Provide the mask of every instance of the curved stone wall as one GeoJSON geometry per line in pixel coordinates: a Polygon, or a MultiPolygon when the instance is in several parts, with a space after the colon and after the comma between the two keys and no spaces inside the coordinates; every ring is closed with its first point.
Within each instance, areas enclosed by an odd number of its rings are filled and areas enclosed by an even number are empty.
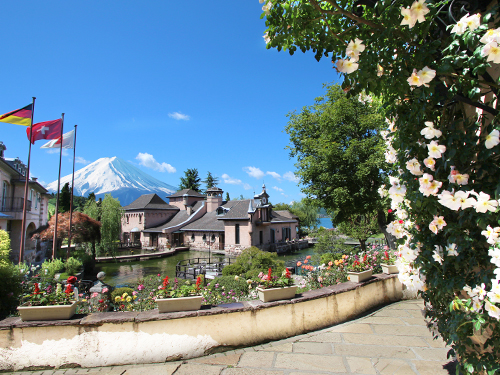
{"type": "Polygon", "coordinates": [[[140,363],[150,363],[191,358],[215,352],[282,339],[341,323],[351,319],[375,307],[402,299],[402,287],[397,276],[380,274],[363,283],[349,282],[303,293],[291,300],[266,303],[251,301],[208,307],[193,312],[159,313],[157,309],[144,312],[114,312],[75,316],[69,320],[46,322],[38,321],[24,322],[17,318],[10,318],[0,321],[0,370],[13,370],[70,366],[92,367],[140,363]]]}

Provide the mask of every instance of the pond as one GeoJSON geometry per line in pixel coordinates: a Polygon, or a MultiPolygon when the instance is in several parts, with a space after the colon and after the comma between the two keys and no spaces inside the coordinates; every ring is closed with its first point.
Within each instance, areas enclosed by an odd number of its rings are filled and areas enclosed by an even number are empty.
{"type": "MultiPolygon", "coordinates": [[[[104,282],[114,287],[118,287],[132,284],[137,280],[148,275],[152,275],[159,274],[163,277],[167,275],[171,278],[175,277],[176,266],[179,261],[192,258],[208,258],[208,252],[190,250],[179,252],[176,254],[165,258],[148,260],[131,262],[123,262],[117,263],[113,262],[105,263],[99,263],[96,265],[98,272],[103,270],[106,274],[104,282]]],[[[297,260],[303,260],[305,256],[313,254],[313,248],[311,247],[292,254],[279,255],[278,258],[285,261],[286,266],[294,266],[297,260]]],[[[222,261],[225,255],[212,253],[210,257],[216,261],[222,261]]]]}

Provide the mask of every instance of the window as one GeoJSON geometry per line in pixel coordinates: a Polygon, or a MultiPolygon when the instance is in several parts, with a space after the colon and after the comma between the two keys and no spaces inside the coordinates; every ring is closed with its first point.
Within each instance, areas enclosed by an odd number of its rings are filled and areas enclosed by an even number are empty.
{"type": "Polygon", "coordinates": [[[263,230],[259,231],[259,243],[262,244],[263,244],[263,231],[261,231],[263,230]]]}
{"type": "Polygon", "coordinates": [[[126,223],[129,224],[129,215],[126,215],[126,223]]]}
{"type": "Polygon", "coordinates": [[[40,199],[40,193],[37,193],[35,200],[35,209],[39,208],[38,207],[38,202],[40,199]]]}
{"type": "Polygon", "coordinates": [[[206,241],[206,234],[203,234],[202,240],[205,241],[206,241]]]}
{"type": "Polygon", "coordinates": [[[143,215],[139,214],[139,224],[143,223],[142,222],[142,216],[143,215]]]}
{"type": "Polygon", "coordinates": [[[212,234],[211,239],[212,242],[215,242],[215,236],[216,235],[212,234]]]}
{"type": "Polygon", "coordinates": [[[6,181],[4,181],[3,184],[2,194],[2,198],[1,202],[2,210],[5,209],[7,202],[7,197],[8,185],[6,181]]]}
{"type": "Polygon", "coordinates": [[[195,237],[194,232],[191,236],[191,241],[194,242],[195,241],[195,237]]]}
{"type": "Polygon", "coordinates": [[[235,244],[240,244],[240,226],[239,224],[235,224],[235,244]]]}

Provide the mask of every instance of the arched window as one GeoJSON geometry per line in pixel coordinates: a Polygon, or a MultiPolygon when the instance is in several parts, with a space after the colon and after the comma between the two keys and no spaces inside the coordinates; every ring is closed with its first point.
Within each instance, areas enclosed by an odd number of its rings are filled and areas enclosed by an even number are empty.
{"type": "Polygon", "coordinates": [[[206,234],[203,234],[202,240],[205,241],[206,241],[206,234]]]}

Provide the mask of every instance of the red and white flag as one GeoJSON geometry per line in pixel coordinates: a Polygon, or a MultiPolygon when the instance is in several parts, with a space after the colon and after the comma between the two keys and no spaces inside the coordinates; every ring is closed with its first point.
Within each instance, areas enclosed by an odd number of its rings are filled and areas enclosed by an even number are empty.
{"type": "MultiPolygon", "coordinates": [[[[71,131],[64,134],[63,135],[63,141],[62,148],[69,149],[75,148],[74,147],[74,135],[75,131],[71,129],[71,131]]],[[[42,146],[40,147],[43,148],[60,148],[61,146],[61,137],[59,136],[58,138],[50,141],[42,146]]]]}
{"type": "MultiPolygon", "coordinates": [[[[37,123],[32,126],[32,134],[31,143],[34,144],[36,140],[47,139],[55,139],[60,138],[61,135],[62,119],[53,120],[44,122],[37,123]]],[[[28,126],[27,131],[27,136],[30,140],[30,129],[28,126]]]]}

